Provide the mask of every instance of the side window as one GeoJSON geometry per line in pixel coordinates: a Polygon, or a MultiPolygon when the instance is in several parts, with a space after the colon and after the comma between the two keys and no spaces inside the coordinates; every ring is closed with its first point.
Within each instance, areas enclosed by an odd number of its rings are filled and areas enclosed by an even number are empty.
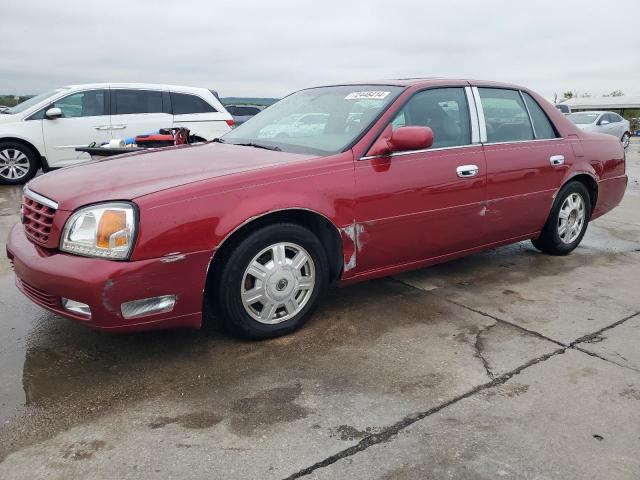
{"type": "Polygon", "coordinates": [[[534,139],[534,135],[527,111],[520,95],[518,91],[512,90],[492,88],[478,88],[479,92],[485,119],[487,134],[487,139],[488,143],[499,142],[525,141],[534,139]]]}
{"type": "Polygon", "coordinates": [[[611,120],[613,123],[617,123],[622,121],[624,119],[617,114],[610,114],[611,120]]]}
{"type": "Polygon", "coordinates": [[[526,92],[522,92],[532,120],[536,139],[548,139],[557,138],[556,133],[550,121],[545,113],[538,103],[526,92]]]}
{"type": "Polygon", "coordinates": [[[114,89],[111,94],[115,99],[114,103],[115,107],[112,113],[116,115],[154,113],[162,113],[163,109],[162,92],[158,91],[144,90],[130,90],[114,89]]]}
{"type": "Polygon", "coordinates": [[[104,90],[93,90],[76,93],[55,101],[53,106],[61,109],[64,118],[88,117],[105,115],[105,95],[104,90]]]}
{"type": "Polygon", "coordinates": [[[394,130],[402,126],[427,126],[432,129],[434,140],[432,148],[439,148],[466,145],[471,143],[470,117],[465,93],[463,88],[437,88],[423,91],[414,95],[392,121],[392,126],[394,130]]]}
{"type": "Polygon", "coordinates": [[[603,114],[598,122],[598,124],[602,124],[605,121],[611,124],[613,119],[612,119],[610,114],[603,114]]]}
{"type": "Polygon", "coordinates": [[[174,115],[208,113],[217,111],[214,107],[199,97],[194,95],[170,92],[174,115]]]}

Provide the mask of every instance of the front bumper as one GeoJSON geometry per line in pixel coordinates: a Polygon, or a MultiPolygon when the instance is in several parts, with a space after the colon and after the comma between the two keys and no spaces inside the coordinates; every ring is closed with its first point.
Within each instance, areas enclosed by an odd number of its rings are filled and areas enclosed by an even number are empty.
{"type": "Polygon", "coordinates": [[[186,254],[181,260],[169,262],[162,258],[125,262],[82,257],[45,249],[30,242],[25,235],[22,226],[18,224],[11,230],[7,244],[7,255],[13,263],[16,276],[16,286],[32,301],[59,315],[97,329],[124,332],[181,327],[196,328],[201,327],[203,296],[207,271],[213,252],[209,251],[186,254]],[[123,317],[120,308],[124,302],[163,295],[176,295],[177,299],[172,311],[128,320],[123,317]],[[62,297],[87,304],[91,309],[91,317],[87,318],[64,309],[61,303],[62,297]]]}

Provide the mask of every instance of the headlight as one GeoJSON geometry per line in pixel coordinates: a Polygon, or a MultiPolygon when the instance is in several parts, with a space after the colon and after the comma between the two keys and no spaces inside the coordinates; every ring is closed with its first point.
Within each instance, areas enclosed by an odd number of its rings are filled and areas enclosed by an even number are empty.
{"type": "Polygon", "coordinates": [[[66,222],[62,235],[61,250],[66,252],[80,255],[113,259],[127,259],[130,254],[135,237],[136,221],[136,212],[132,204],[118,202],[101,204],[85,207],[75,212],[66,222]]]}

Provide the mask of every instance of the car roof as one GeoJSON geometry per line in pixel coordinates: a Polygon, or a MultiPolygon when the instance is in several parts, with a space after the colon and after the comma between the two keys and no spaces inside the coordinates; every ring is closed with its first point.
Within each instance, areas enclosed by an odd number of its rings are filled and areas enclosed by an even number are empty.
{"type": "Polygon", "coordinates": [[[359,81],[339,83],[321,86],[378,85],[383,85],[405,87],[424,87],[444,85],[455,84],[468,84],[481,86],[496,87],[527,90],[527,88],[517,85],[508,83],[484,80],[467,79],[457,78],[433,77],[415,77],[407,78],[387,79],[367,81],[359,81]]]}
{"type": "Polygon", "coordinates": [[[590,111],[586,111],[572,112],[572,114],[599,114],[610,113],[614,113],[616,112],[604,111],[592,110],[590,111]]]}
{"type": "Polygon", "coordinates": [[[99,83],[79,84],[67,85],[62,88],[78,89],[97,88],[121,88],[144,89],[165,90],[187,92],[197,92],[201,93],[205,92],[212,93],[211,89],[200,87],[185,86],[165,84],[143,83],[130,83],[110,82],[108,83],[99,83]]]}

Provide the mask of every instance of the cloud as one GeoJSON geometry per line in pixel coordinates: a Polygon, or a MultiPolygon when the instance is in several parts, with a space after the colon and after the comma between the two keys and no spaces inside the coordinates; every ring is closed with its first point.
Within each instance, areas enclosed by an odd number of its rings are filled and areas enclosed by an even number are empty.
{"type": "Polygon", "coordinates": [[[225,95],[278,96],[306,86],[355,80],[420,76],[476,78],[515,82],[532,88],[547,96],[570,89],[598,94],[618,89],[639,95],[640,57],[634,51],[636,26],[632,16],[620,14],[637,9],[633,0],[618,0],[614,7],[600,0],[564,1],[540,0],[536,2],[453,0],[446,2],[411,0],[354,2],[331,0],[316,1],[300,0],[240,1],[98,1],[58,2],[25,0],[1,5],[2,39],[0,46],[0,92],[24,94],[40,92],[64,84],[114,81],[185,84],[213,88],[225,95]]]}

